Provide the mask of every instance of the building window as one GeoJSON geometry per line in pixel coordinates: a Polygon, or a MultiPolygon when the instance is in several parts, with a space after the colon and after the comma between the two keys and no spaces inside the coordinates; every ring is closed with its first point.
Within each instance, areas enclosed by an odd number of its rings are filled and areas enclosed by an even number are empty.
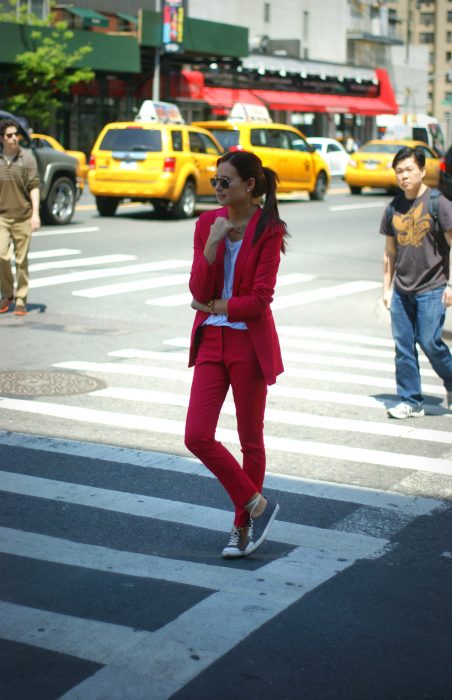
{"type": "Polygon", "coordinates": [[[264,5],[264,22],[266,23],[270,23],[270,15],[271,5],[269,2],[265,2],[264,5]]]}
{"type": "Polygon", "coordinates": [[[452,41],[452,32],[450,31],[449,30],[446,34],[446,41],[447,43],[451,43],[452,41]]]}
{"type": "Polygon", "coordinates": [[[448,11],[447,14],[447,22],[452,22],[452,11],[448,11]]]}
{"type": "Polygon", "coordinates": [[[48,16],[49,12],[49,0],[19,0],[16,5],[18,14],[20,7],[25,8],[28,12],[33,14],[40,19],[44,19],[48,16]]]}
{"type": "Polygon", "coordinates": [[[434,13],[422,13],[420,16],[420,24],[423,25],[429,25],[433,24],[434,20],[434,13]]]}
{"type": "Polygon", "coordinates": [[[432,44],[434,41],[434,33],[427,32],[421,32],[419,35],[419,43],[428,44],[432,44]]]}
{"type": "Polygon", "coordinates": [[[446,62],[451,62],[452,60],[452,53],[451,51],[447,51],[446,54],[446,62]]]}
{"type": "Polygon", "coordinates": [[[445,100],[450,103],[452,103],[452,92],[446,92],[445,95],[445,100]]]}

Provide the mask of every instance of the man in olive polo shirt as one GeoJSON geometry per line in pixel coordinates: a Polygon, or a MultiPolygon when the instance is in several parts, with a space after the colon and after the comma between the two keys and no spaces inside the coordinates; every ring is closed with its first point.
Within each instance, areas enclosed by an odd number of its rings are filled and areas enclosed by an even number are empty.
{"type": "Polygon", "coordinates": [[[8,312],[15,301],[14,311],[15,315],[25,315],[29,281],[28,274],[28,254],[32,233],[40,227],[39,206],[40,201],[39,180],[36,162],[32,153],[20,147],[18,125],[14,120],[7,119],[0,122],[0,287],[1,291],[0,306],[0,314],[8,312]],[[14,295],[14,280],[11,263],[11,240],[14,248],[17,283],[14,295]]]}

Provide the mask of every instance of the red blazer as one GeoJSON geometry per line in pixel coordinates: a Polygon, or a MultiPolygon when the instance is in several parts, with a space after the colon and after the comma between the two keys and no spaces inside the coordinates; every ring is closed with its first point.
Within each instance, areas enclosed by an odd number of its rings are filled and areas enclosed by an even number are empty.
{"type": "MultiPolygon", "coordinates": [[[[246,323],[263,374],[268,385],[275,384],[277,375],[284,371],[279,342],[270,306],[273,299],[277,273],[280,261],[283,226],[273,229],[267,228],[256,244],[252,244],[254,233],[262,211],[259,207],[248,223],[234,269],[233,294],[228,301],[228,319],[232,322],[242,321],[246,323]]],[[[226,206],[216,210],[203,213],[197,221],[194,240],[194,257],[191,271],[189,287],[194,298],[201,303],[206,303],[212,299],[220,299],[223,291],[225,242],[221,242],[218,247],[215,261],[210,266],[204,255],[204,250],[211,226],[217,217],[229,217],[226,206]]],[[[194,366],[201,337],[201,326],[209,314],[197,310],[191,335],[189,362],[189,366],[194,366]]]]}

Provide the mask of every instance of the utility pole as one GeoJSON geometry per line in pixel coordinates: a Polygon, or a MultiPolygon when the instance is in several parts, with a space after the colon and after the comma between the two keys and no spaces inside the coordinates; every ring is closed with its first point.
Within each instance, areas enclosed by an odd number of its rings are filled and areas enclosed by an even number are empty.
{"type": "MultiPolygon", "coordinates": [[[[153,101],[160,101],[160,56],[161,52],[160,41],[159,39],[159,45],[155,48],[154,59],[154,70],[152,88],[152,97],[153,101]]],[[[160,4],[160,0],[155,0],[155,11],[159,13],[161,9],[160,4]]]]}

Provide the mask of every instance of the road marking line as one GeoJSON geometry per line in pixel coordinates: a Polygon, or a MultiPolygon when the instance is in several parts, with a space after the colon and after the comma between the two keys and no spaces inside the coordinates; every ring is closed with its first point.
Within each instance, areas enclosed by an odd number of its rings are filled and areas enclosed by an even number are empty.
{"type": "Polygon", "coordinates": [[[341,211],[346,211],[363,209],[372,208],[381,208],[389,203],[385,200],[385,201],[372,202],[357,204],[344,205],[340,205],[330,206],[329,209],[334,212],[341,211]]]}
{"type": "MultiPolygon", "coordinates": [[[[171,454],[145,451],[103,444],[87,443],[64,439],[43,437],[0,431],[0,444],[25,449],[51,453],[78,456],[96,460],[136,466],[148,469],[158,469],[214,479],[214,475],[195,458],[178,456],[171,454]]],[[[303,478],[297,476],[276,474],[266,471],[265,488],[280,490],[288,493],[351,503],[376,509],[392,511],[413,517],[429,514],[438,507],[438,499],[428,498],[387,491],[379,491],[370,488],[303,478]]]]}
{"type": "Polygon", "coordinates": [[[327,331],[319,329],[296,326],[290,326],[278,324],[278,334],[281,336],[321,339],[343,341],[360,344],[381,346],[394,348],[394,341],[391,339],[372,336],[344,333],[333,331],[327,331]]]}
{"type": "Polygon", "coordinates": [[[110,255],[98,256],[83,258],[79,258],[68,260],[53,261],[49,262],[37,263],[30,265],[29,268],[32,271],[41,271],[53,269],[58,269],[98,265],[114,263],[119,263],[129,261],[136,260],[136,256],[123,254],[112,254],[110,255]]]}
{"type": "MultiPolygon", "coordinates": [[[[171,379],[188,383],[192,382],[192,369],[184,371],[154,366],[141,366],[129,364],[102,363],[79,361],[68,361],[59,363],[54,363],[54,367],[84,371],[90,371],[117,375],[142,376],[171,379]]],[[[394,394],[396,390],[395,380],[373,376],[341,372],[329,372],[312,369],[304,369],[289,367],[285,371],[278,386],[283,387],[285,381],[291,377],[320,381],[324,381],[386,388],[391,389],[394,394]]],[[[443,392],[442,386],[438,385],[423,384],[424,391],[437,395],[443,392]]]]}
{"type": "Polygon", "coordinates": [[[56,257],[63,256],[73,255],[77,255],[81,254],[81,250],[66,248],[61,248],[57,249],[54,249],[42,251],[30,251],[28,255],[29,259],[39,259],[56,257]]]}
{"type": "MultiPolygon", "coordinates": [[[[265,440],[266,450],[274,450],[286,453],[300,454],[348,462],[353,462],[443,474],[452,475],[452,460],[426,457],[412,454],[407,454],[353,447],[331,443],[323,443],[316,441],[275,437],[267,435],[265,440]]],[[[125,429],[164,434],[183,437],[185,430],[185,422],[161,418],[153,416],[114,412],[44,402],[5,398],[0,400],[0,407],[4,410],[10,410],[39,415],[51,416],[74,421],[113,426],[125,429]]],[[[220,427],[215,433],[218,440],[237,445],[239,441],[236,431],[220,427]]]]}
{"type": "MultiPolygon", "coordinates": [[[[147,518],[186,525],[218,532],[229,533],[231,526],[231,513],[215,508],[139,494],[100,488],[89,485],[61,481],[10,472],[0,471],[2,487],[2,491],[25,496],[37,497],[62,503],[68,503],[147,518]]],[[[347,551],[355,551],[362,547],[366,550],[370,543],[379,547],[386,544],[386,540],[365,534],[348,533],[278,520],[273,525],[269,539],[296,547],[301,546],[308,548],[347,551]]]]}
{"type": "Polygon", "coordinates": [[[33,240],[37,237],[49,236],[53,236],[67,234],[74,234],[95,232],[99,231],[101,227],[89,227],[77,228],[73,227],[75,228],[59,229],[61,228],[49,230],[42,229],[37,232],[33,232],[33,240]]]}
{"type": "Polygon", "coordinates": [[[354,281],[354,282],[335,285],[330,287],[315,289],[277,297],[272,304],[272,309],[276,310],[288,308],[299,305],[311,303],[327,299],[333,299],[347,295],[373,290],[382,286],[380,282],[364,281],[354,281]]]}
{"type": "MultiPolygon", "coordinates": [[[[146,300],[146,304],[153,306],[161,306],[171,308],[190,304],[193,296],[188,292],[184,293],[153,298],[146,300]]],[[[317,278],[313,275],[298,273],[293,273],[285,275],[279,275],[276,287],[278,289],[287,286],[314,280],[317,278]]]]}
{"type": "MultiPolygon", "coordinates": [[[[452,444],[452,433],[448,431],[415,428],[411,425],[389,422],[382,423],[373,421],[349,419],[273,408],[268,406],[265,413],[265,423],[275,423],[287,425],[295,425],[331,431],[349,432],[417,440],[448,444],[452,444]]],[[[169,405],[187,408],[189,401],[189,395],[143,389],[134,389],[119,387],[110,387],[92,392],[89,396],[110,398],[114,399],[162,405],[169,405]]],[[[235,404],[231,401],[226,401],[222,407],[222,413],[232,416],[236,415],[235,404]]]]}
{"type": "Polygon", "coordinates": [[[84,290],[74,291],[72,295],[93,298],[97,298],[127,293],[133,291],[137,291],[181,285],[181,284],[188,285],[189,277],[189,273],[183,273],[159,277],[152,279],[146,279],[106,285],[84,290]]]}
{"type": "Polygon", "coordinates": [[[108,268],[101,270],[90,270],[51,276],[38,279],[31,279],[30,286],[34,288],[39,288],[87,280],[105,278],[115,276],[127,276],[132,274],[136,274],[174,269],[191,266],[191,262],[182,260],[165,260],[163,261],[124,266],[113,268],[108,268]]]}

